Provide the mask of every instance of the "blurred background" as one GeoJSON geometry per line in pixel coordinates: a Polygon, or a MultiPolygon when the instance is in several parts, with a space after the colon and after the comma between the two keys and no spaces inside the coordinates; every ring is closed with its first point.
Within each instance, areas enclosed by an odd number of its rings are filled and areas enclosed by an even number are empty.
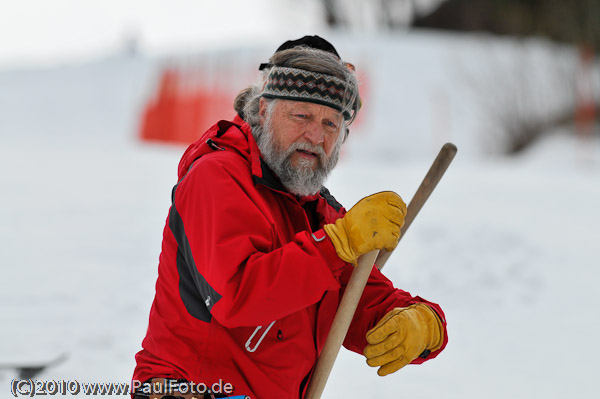
{"type": "Polygon", "coordinates": [[[157,1],[0,0],[0,393],[8,395],[13,378],[63,379],[84,382],[129,382],[145,332],[155,284],[162,234],[179,159],[186,147],[216,121],[233,117],[232,98],[256,79],[259,67],[283,41],[315,33],[332,42],[344,59],[356,65],[364,103],[336,169],[326,185],[347,209],[366,194],[392,189],[409,201],[442,144],[451,140],[459,149],[457,158],[383,271],[398,287],[441,304],[447,315],[450,344],[437,359],[381,379],[361,356],[345,351],[339,356],[324,397],[560,398],[594,396],[600,349],[600,324],[593,315],[600,305],[596,290],[600,275],[600,211],[600,61],[600,2],[593,0],[285,0],[157,1]]]}

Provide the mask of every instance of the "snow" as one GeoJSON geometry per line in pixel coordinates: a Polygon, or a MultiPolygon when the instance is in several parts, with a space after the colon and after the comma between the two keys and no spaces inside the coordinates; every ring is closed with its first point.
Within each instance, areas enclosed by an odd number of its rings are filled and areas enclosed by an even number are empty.
{"type": "MultiPolygon", "coordinates": [[[[597,136],[582,140],[569,128],[554,130],[525,153],[511,157],[490,156],[482,149],[478,118],[465,111],[473,100],[456,77],[456,65],[469,60],[484,44],[472,38],[452,38],[429,33],[364,40],[353,49],[347,40],[340,47],[367,64],[371,74],[391,86],[383,59],[401,64],[404,72],[397,77],[404,94],[396,98],[394,90],[371,90],[364,107],[368,117],[352,132],[342,160],[328,183],[331,192],[347,207],[375,191],[395,190],[409,201],[443,141],[450,139],[460,148],[456,159],[383,271],[397,286],[441,304],[447,315],[450,343],[437,359],[420,366],[410,366],[388,377],[378,377],[359,355],[342,350],[323,397],[414,398],[541,398],[594,397],[600,347],[600,323],[594,315],[600,304],[595,288],[598,282],[600,203],[600,141],[597,136]],[[441,87],[447,97],[439,107],[429,100],[441,87]],[[431,120],[442,111],[450,115],[448,122],[431,120]]],[[[0,364],[48,361],[66,353],[66,360],[42,372],[37,378],[103,382],[129,382],[144,333],[153,296],[162,232],[183,147],[141,143],[136,139],[140,110],[156,81],[159,59],[117,55],[92,62],[60,68],[0,71],[0,230],[2,277],[0,281],[0,364]]],[[[0,369],[0,392],[6,396],[15,370],[0,369]]]]}

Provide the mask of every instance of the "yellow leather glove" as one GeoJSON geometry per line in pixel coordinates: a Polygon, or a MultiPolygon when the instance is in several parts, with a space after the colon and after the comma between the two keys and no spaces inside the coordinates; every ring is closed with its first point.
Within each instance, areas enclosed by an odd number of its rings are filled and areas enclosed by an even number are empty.
{"type": "Polygon", "coordinates": [[[345,261],[356,265],[358,257],[376,249],[384,249],[391,251],[396,247],[400,236],[400,230],[403,224],[406,213],[406,206],[400,196],[393,192],[388,191],[379,193],[363,198],[348,211],[344,217],[339,219],[333,224],[324,225],[324,230],[331,240],[339,257],[345,261]]]}
{"type": "Polygon", "coordinates": [[[403,308],[396,308],[387,313],[377,324],[374,328],[368,331],[366,337],[368,344],[364,350],[368,365],[374,367],[380,367],[377,374],[384,376],[393,373],[413,361],[427,349],[433,352],[441,347],[443,340],[443,326],[437,314],[427,305],[420,303],[403,308]]]}

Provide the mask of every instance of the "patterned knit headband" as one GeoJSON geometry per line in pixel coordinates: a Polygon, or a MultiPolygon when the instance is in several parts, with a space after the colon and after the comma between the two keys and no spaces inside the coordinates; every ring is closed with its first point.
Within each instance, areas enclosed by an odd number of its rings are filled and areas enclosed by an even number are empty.
{"type": "Polygon", "coordinates": [[[352,118],[351,110],[353,110],[352,102],[356,100],[357,96],[354,90],[350,87],[342,80],[336,77],[330,75],[294,68],[273,66],[270,71],[262,96],[268,98],[276,98],[315,103],[328,106],[342,113],[345,119],[348,120],[352,118]]]}

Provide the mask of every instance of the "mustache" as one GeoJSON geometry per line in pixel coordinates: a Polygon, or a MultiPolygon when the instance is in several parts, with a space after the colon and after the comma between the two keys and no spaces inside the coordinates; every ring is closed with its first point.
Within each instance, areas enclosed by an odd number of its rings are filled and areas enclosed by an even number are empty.
{"type": "Polygon", "coordinates": [[[327,158],[324,150],[321,146],[315,145],[311,145],[310,143],[302,142],[295,142],[288,148],[286,156],[291,156],[295,151],[300,150],[310,152],[315,154],[318,158],[320,164],[323,165],[327,160],[327,158]]]}

